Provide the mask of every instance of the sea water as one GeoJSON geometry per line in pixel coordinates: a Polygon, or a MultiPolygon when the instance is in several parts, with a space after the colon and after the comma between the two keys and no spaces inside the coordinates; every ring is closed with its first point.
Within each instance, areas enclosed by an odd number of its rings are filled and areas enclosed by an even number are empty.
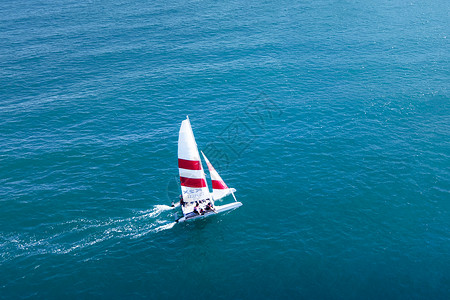
{"type": "MultiPolygon", "coordinates": [[[[227,299],[448,299],[450,295],[450,70],[449,1],[357,1],[289,1],[69,1],[3,0],[0,5],[0,298],[58,299],[68,298],[227,299]],[[179,125],[189,115],[198,144],[229,186],[237,189],[236,198],[245,205],[232,212],[181,224],[173,224],[175,211],[169,205],[180,195],[177,164],[177,144],[179,125]]],[[[234,200],[230,197],[217,204],[234,200]]]]}

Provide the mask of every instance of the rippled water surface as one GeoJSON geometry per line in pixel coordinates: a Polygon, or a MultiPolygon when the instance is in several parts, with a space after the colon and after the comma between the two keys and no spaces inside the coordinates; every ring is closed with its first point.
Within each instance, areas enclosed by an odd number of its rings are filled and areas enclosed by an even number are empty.
{"type": "Polygon", "coordinates": [[[0,298],[51,298],[252,299],[448,299],[450,295],[450,44],[449,1],[279,1],[103,1],[4,1],[0,2],[0,235],[0,298]],[[197,142],[244,206],[232,212],[182,224],[173,223],[175,211],[168,206],[178,196],[177,142],[179,125],[189,114],[197,142]]]}

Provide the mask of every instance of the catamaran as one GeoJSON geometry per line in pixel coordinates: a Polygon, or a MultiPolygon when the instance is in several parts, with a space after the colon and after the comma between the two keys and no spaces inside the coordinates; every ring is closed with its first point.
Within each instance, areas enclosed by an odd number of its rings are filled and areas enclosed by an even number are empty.
{"type": "Polygon", "coordinates": [[[182,195],[180,197],[180,202],[172,206],[180,206],[183,214],[180,218],[176,217],[176,222],[180,222],[208,216],[235,209],[243,205],[237,201],[234,192],[237,190],[228,187],[209,161],[203,152],[201,152],[204,159],[208,167],[211,178],[212,188],[212,194],[209,190],[197,146],[189,119],[187,116],[182,122],[179,134],[178,147],[178,163],[182,195]],[[214,202],[231,194],[235,202],[223,205],[215,205],[214,202]]]}

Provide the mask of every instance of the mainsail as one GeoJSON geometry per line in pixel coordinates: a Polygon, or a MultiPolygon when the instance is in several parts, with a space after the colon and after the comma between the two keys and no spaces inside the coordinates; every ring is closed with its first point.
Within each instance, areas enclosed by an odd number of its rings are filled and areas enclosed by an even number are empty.
{"type": "Polygon", "coordinates": [[[213,191],[212,196],[213,194],[213,199],[216,200],[220,199],[230,194],[231,193],[235,192],[235,189],[230,189],[225,183],[212,165],[207,158],[203,152],[201,152],[204,158],[209,170],[211,177],[211,179],[213,191]]]}
{"type": "Polygon", "coordinates": [[[190,122],[188,116],[187,119],[182,122],[179,134],[178,147],[178,162],[182,194],[184,202],[190,203],[210,198],[210,195],[202,165],[190,122]]]}

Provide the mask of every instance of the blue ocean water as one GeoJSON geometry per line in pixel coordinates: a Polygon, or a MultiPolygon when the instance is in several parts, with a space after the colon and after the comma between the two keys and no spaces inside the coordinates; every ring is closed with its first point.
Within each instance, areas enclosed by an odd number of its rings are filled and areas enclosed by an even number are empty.
{"type": "Polygon", "coordinates": [[[448,299],[450,295],[450,44],[449,1],[328,1],[134,1],[4,0],[0,5],[0,298],[53,298],[248,299],[448,299]],[[174,226],[174,211],[167,206],[178,197],[177,141],[179,125],[189,114],[198,145],[202,149],[244,206],[232,212],[174,226]]]}

